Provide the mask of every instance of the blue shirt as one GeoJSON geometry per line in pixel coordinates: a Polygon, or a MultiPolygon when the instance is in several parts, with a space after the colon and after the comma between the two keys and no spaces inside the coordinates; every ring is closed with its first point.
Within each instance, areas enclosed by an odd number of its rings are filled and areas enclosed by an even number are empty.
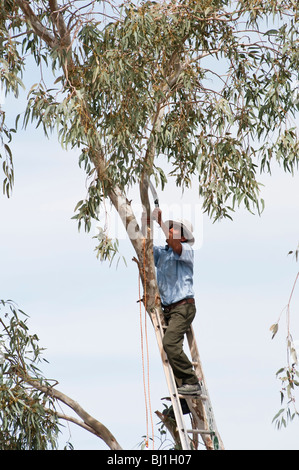
{"type": "Polygon", "coordinates": [[[186,298],[194,298],[193,282],[194,253],[192,247],[187,243],[182,243],[182,251],[180,256],[176,253],[167,245],[164,247],[158,247],[154,246],[154,261],[157,271],[157,281],[162,304],[166,306],[186,298]]]}

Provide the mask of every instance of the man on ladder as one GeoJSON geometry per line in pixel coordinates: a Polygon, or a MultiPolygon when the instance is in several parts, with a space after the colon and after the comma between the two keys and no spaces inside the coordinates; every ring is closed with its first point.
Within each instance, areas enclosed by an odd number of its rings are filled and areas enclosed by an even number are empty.
{"type": "Polygon", "coordinates": [[[154,246],[154,260],[157,271],[157,279],[165,321],[167,328],[163,338],[163,346],[175,377],[181,380],[182,384],[177,389],[178,393],[182,395],[201,395],[201,388],[198,379],[194,371],[191,363],[183,350],[183,344],[184,336],[191,324],[195,316],[196,312],[193,287],[193,276],[194,254],[192,247],[194,241],[192,225],[187,221],[183,220],[170,220],[166,222],[162,222],[162,211],[156,206],[152,215],[162,229],[166,237],[167,246],[163,247],[154,246]]]}

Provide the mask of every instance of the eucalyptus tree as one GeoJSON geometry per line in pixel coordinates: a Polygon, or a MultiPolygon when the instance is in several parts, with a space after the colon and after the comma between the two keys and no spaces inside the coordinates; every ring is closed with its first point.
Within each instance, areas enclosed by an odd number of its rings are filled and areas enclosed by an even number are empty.
{"type": "MultiPolygon", "coordinates": [[[[66,421],[71,422],[83,428],[104,441],[111,450],[121,450],[120,445],[110,431],[99,421],[93,417],[74,400],[56,388],[57,382],[45,378],[40,368],[45,359],[43,355],[43,350],[39,345],[38,335],[30,333],[27,321],[29,317],[11,301],[0,300],[0,322],[2,331],[0,337],[0,450],[56,450],[62,422],[66,421]],[[75,413],[71,416],[61,410],[62,403],[75,413]]],[[[72,448],[72,444],[67,442],[65,448],[72,448]]]]}
{"type": "MultiPolygon", "coordinates": [[[[234,210],[242,204],[250,211],[262,211],[264,205],[259,192],[258,171],[271,171],[272,161],[277,161],[288,172],[294,172],[298,163],[298,140],[295,121],[298,110],[298,4],[292,0],[181,0],[113,3],[94,0],[89,2],[56,0],[1,0],[0,18],[1,82],[6,92],[18,96],[29,54],[41,71],[46,67],[53,72],[54,84],[47,85],[42,72],[29,89],[27,106],[21,118],[17,115],[15,129],[6,122],[5,111],[1,109],[3,191],[9,197],[13,186],[13,159],[9,144],[22,122],[25,127],[32,121],[43,128],[45,135],[55,131],[63,148],[76,148],[80,150],[79,164],[87,173],[89,183],[87,199],[77,202],[74,219],[88,231],[109,200],[118,212],[134,248],[144,288],[147,309],[160,308],[152,252],[148,180],[151,176],[163,190],[170,176],[162,170],[164,162],[168,162],[171,174],[178,186],[188,187],[191,177],[198,180],[199,194],[205,211],[215,220],[232,216],[234,210]],[[126,195],[132,186],[139,186],[141,202],[147,214],[147,227],[142,227],[126,195]]],[[[115,241],[103,230],[99,238],[98,252],[103,259],[111,258],[116,250],[115,241]]]]}

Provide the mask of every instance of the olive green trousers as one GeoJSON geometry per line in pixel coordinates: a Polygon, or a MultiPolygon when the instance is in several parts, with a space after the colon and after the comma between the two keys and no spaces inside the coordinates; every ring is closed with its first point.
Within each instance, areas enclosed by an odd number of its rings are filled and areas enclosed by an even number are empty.
{"type": "Polygon", "coordinates": [[[194,304],[183,304],[175,307],[168,313],[164,313],[164,315],[167,327],[163,339],[163,346],[174,374],[177,379],[181,379],[183,383],[192,384],[198,383],[198,379],[194,371],[191,363],[186,354],[184,353],[183,348],[184,335],[189,328],[196,314],[196,308],[194,304]]]}

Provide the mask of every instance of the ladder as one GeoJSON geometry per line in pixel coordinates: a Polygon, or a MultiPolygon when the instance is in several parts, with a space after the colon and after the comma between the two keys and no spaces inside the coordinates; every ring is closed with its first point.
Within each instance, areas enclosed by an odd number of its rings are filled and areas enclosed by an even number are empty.
{"type": "Polygon", "coordinates": [[[202,394],[197,396],[178,395],[176,380],[163,347],[163,337],[166,326],[163,317],[158,308],[154,307],[150,313],[151,318],[154,328],[160,352],[166,379],[172,404],[182,450],[191,450],[198,447],[198,436],[200,435],[205,445],[207,450],[219,450],[224,448],[221,439],[217,430],[212,407],[202,370],[201,363],[192,325],[189,329],[186,334],[192,360],[192,363],[202,389],[202,394]],[[180,398],[186,399],[191,415],[191,424],[192,426],[189,430],[186,426],[180,402],[180,398]],[[189,434],[193,435],[192,440],[189,434]]]}

